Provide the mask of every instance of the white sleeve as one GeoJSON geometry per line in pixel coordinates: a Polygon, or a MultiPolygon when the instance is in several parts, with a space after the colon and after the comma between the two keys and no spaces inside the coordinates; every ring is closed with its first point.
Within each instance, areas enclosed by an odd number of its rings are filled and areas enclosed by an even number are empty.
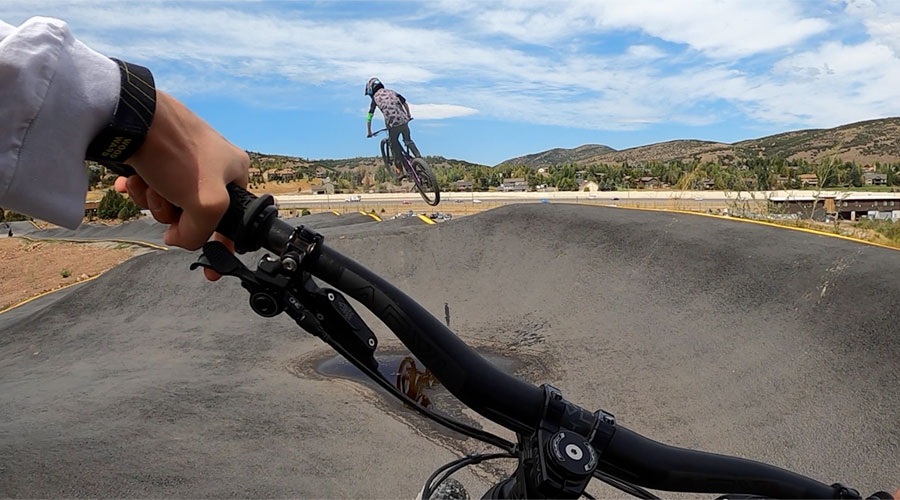
{"type": "Polygon", "coordinates": [[[112,117],[118,100],[120,78],[117,64],[75,39],[64,21],[49,18],[33,17],[17,28],[0,21],[0,146],[0,206],[70,228],[76,228],[82,220],[87,182],[84,159],[88,144],[112,117]]]}

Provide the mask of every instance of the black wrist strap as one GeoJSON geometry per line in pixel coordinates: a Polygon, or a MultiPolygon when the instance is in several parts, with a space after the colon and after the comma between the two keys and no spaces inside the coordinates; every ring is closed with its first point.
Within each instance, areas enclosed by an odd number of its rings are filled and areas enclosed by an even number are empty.
{"type": "Polygon", "coordinates": [[[115,59],[111,59],[119,66],[121,81],[119,99],[112,118],[108,125],[96,135],[87,148],[86,159],[101,163],[115,169],[121,167],[130,156],[140,148],[151,125],[156,107],[156,91],[152,74],[147,68],[115,59]]]}

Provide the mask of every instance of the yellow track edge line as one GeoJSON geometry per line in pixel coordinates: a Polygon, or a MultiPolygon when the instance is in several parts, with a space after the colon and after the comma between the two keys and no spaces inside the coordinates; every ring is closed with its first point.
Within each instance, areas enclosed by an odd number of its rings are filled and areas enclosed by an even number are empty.
{"type": "Polygon", "coordinates": [[[363,211],[359,211],[360,214],[365,215],[366,215],[372,218],[376,221],[381,222],[382,220],[377,214],[365,212],[363,211]]]}
{"type": "Polygon", "coordinates": [[[331,210],[331,214],[332,213],[336,216],[341,216],[341,214],[335,210],[331,210]]]}
{"type": "Polygon", "coordinates": [[[721,219],[761,225],[783,229],[798,231],[822,236],[831,237],[896,251],[900,251],[900,248],[844,235],[837,234],[814,229],[789,226],[770,222],[744,218],[702,213],[684,210],[617,206],[601,205],[614,208],[630,210],[649,211],[684,214],[721,219]]]}
{"type": "Polygon", "coordinates": [[[86,279],[69,284],[52,290],[46,291],[0,310],[0,315],[24,305],[39,298],[74,286],[82,284],[95,279],[99,277],[105,273],[105,271],[86,279]]]}
{"type": "Polygon", "coordinates": [[[66,238],[43,238],[24,235],[22,236],[15,236],[15,237],[35,242],[44,241],[56,241],[78,243],[115,243],[135,245],[165,251],[169,251],[168,247],[159,245],[152,243],[139,240],[119,239],[88,239],[66,238]]]}
{"type": "Polygon", "coordinates": [[[436,224],[435,222],[426,216],[422,214],[418,214],[418,218],[422,220],[428,224],[436,224]]]}

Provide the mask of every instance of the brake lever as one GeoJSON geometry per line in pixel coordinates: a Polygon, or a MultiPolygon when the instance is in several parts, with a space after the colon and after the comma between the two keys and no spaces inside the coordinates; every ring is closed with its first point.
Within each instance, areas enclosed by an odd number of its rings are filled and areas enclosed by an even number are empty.
{"type": "Polygon", "coordinates": [[[194,270],[200,267],[212,270],[223,276],[231,276],[238,277],[242,282],[247,281],[255,285],[259,285],[253,272],[248,269],[235,255],[231,253],[225,245],[217,241],[212,241],[204,244],[202,248],[202,252],[198,260],[190,265],[190,270],[194,270]]]}
{"type": "Polygon", "coordinates": [[[339,346],[361,362],[374,369],[379,365],[373,356],[378,344],[376,336],[341,293],[333,289],[319,287],[309,274],[298,268],[304,261],[298,256],[288,270],[282,260],[267,254],[261,258],[256,270],[249,269],[219,241],[204,243],[202,254],[189,268],[194,270],[200,267],[210,269],[224,276],[233,276],[240,279],[242,287],[250,292],[250,306],[259,316],[272,317],[284,312],[291,316],[300,327],[309,333],[322,338],[325,342],[339,346]]]}

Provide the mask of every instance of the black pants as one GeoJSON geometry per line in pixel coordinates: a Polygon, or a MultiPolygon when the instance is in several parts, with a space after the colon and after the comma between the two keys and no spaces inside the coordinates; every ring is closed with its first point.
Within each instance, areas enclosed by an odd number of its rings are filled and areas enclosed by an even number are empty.
{"type": "Polygon", "coordinates": [[[404,143],[415,158],[421,156],[415,144],[411,139],[408,124],[404,124],[399,126],[388,128],[389,140],[395,167],[399,168],[402,151],[399,142],[399,138],[402,133],[404,143]]]}

